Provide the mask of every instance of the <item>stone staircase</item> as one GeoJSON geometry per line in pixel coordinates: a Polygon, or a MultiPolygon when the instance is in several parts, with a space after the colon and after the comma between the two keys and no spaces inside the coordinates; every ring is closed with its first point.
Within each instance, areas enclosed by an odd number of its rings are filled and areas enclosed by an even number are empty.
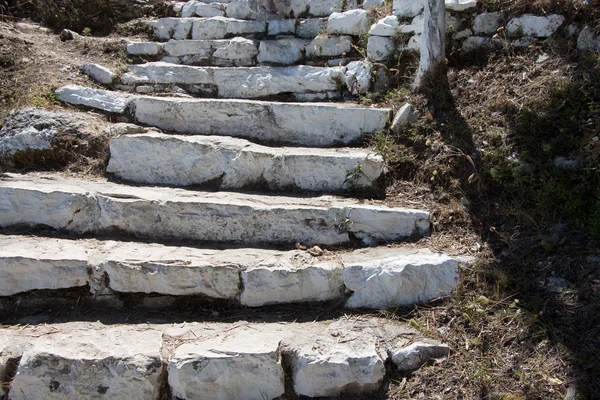
{"type": "MultiPolygon", "coordinates": [[[[157,42],[130,42],[126,51],[141,61],[120,76],[96,64],[82,68],[106,89],[66,85],[56,91],[57,100],[101,111],[124,123],[114,125],[119,134],[110,141],[109,179],[81,178],[49,173],[5,174],[0,178],[0,226],[7,231],[0,238],[0,298],[18,305],[22,295],[88,289],[95,301],[119,301],[129,295],[152,305],[152,299],[195,299],[242,308],[337,301],[350,309],[379,309],[423,303],[447,294],[457,285],[458,259],[423,248],[395,246],[391,244],[430,234],[428,211],[387,207],[382,200],[364,200],[365,191],[380,188],[385,168],[383,158],[368,149],[345,147],[360,144],[369,133],[387,129],[393,110],[325,100],[349,100],[370,88],[372,63],[357,57],[346,44],[355,43],[371,22],[356,1],[321,0],[281,1],[280,15],[264,15],[257,0],[222,0],[218,3],[197,1],[175,4],[179,16],[149,22],[157,42]],[[39,226],[61,232],[60,236],[14,234],[39,226]]],[[[108,324],[80,320],[0,328],[0,382],[6,382],[5,399],[74,399],[119,398],[152,399],[260,399],[365,395],[380,390],[392,368],[411,372],[430,359],[448,356],[448,347],[421,337],[418,331],[393,321],[360,314],[331,320],[306,322],[299,310],[290,321],[173,321],[108,324]]]]}

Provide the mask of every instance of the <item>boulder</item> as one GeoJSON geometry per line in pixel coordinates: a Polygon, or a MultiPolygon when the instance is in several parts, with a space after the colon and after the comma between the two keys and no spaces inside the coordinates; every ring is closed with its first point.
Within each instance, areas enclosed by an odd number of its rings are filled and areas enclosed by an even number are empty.
{"type": "Polygon", "coordinates": [[[544,17],[527,14],[516,18],[511,19],[507,25],[506,30],[509,36],[513,37],[526,36],[530,36],[540,38],[550,37],[565,21],[565,17],[561,15],[555,14],[544,17]]]}
{"type": "Polygon", "coordinates": [[[589,26],[585,26],[581,32],[578,37],[577,44],[577,49],[581,51],[594,52],[600,52],[600,34],[598,29],[594,29],[589,26]]]}
{"type": "Polygon", "coordinates": [[[489,13],[484,13],[476,15],[473,20],[472,28],[475,35],[492,35],[496,33],[498,29],[501,25],[504,18],[504,12],[491,12],[489,13]]]}

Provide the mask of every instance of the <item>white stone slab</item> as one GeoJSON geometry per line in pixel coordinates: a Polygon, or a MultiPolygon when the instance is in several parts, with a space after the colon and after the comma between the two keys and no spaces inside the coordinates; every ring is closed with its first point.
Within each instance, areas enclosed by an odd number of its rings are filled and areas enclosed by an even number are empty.
{"type": "Polygon", "coordinates": [[[376,24],[372,25],[369,31],[369,35],[392,37],[398,33],[398,29],[399,25],[398,19],[395,15],[391,15],[379,20],[376,24]]]}
{"type": "Polygon", "coordinates": [[[378,36],[370,36],[367,43],[367,54],[369,59],[375,61],[384,61],[388,59],[392,54],[395,50],[394,42],[392,38],[388,37],[378,36]]]}
{"type": "Polygon", "coordinates": [[[378,334],[378,324],[374,321],[352,323],[348,321],[340,320],[330,325],[324,333],[317,335],[304,335],[304,344],[302,338],[297,338],[285,352],[290,355],[294,389],[297,394],[310,397],[336,397],[342,394],[364,395],[379,390],[385,375],[385,362],[387,358],[385,350],[378,351],[378,343],[381,338],[378,334]]]}
{"type": "Polygon", "coordinates": [[[516,18],[511,19],[507,25],[506,29],[509,36],[513,37],[526,36],[531,36],[539,38],[543,38],[551,36],[565,21],[565,17],[557,14],[550,15],[546,17],[536,16],[530,14],[526,14],[516,18]]]}
{"type": "Polygon", "coordinates": [[[243,289],[240,300],[243,305],[253,307],[271,304],[338,300],[344,295],[344,286],[342,280],[342,265],[335,260],[319,262],[318,259],[304,252],[291,252],[283,256],[273,257],[247,269],[242,272],[243,289]]]}
{"type": "Polygon", "coordinates": [[[295,34],[296,30],[296,19],[284,19],[282,20],[270,20],[266,23],[268,23],[268,35],[271,36],[295,34]]]}
{"type": "Polygon", "coordinates": [[[325,29],[329,25],[326,19],[311,18],[313,19],[300,20],[296,25],[296,36],[303,38],[312,39],[325,29]]]}
{"type": "Polygon", "coordinates": [[[363,133],[368,134],[384,128],[391,115],[391,109],[358,107],[347,104],[286,103],[243,100],[223,100],[156,98],[138,97],[133,101],[136,120],[144,124],[179,133],[213,135],[225,135],[256,139],[261,141],[293,143],[305,146],[330,146],[337,143],[347,144],[359,140],[363,133]]]}
{"type": "Polygon", "coordinates": [[[225,5],[220,2],[215,2],[213,3],[200,3],[196,4],[195,11],[195,15],[202,17],[208,17],[225,16],[225,5]]]}
{"type": "Polygon", "coordinates": [[[218,96],[222,98],[259,98],[284,93],[308,93],[331,92],[338,90],[337,80],[343,78],[343,69],[338,67],[314,67],[301,65],[297,66],[277,68],[273,67],[257,67],[244,69],[240,68],[220,68],[213,71],[214,83],[218,88],[218,96]]]}
{"type": "Polygon", "coordinates": [[[211,193],[178,189],[133,187],[101,181],[80,180],[52,175],[30,174],[26,175],[6,174],[0,182],[0,226],[41,224],[76,233],[95,233],[117,231],[137,236],[245,243],[287,243],[300,242],[308,244],[332,245],[350,241],[349,232],[370,242],[398,240],[410,236],[420,236],[429,232],[429,214],[423,211],[357,204],[353,201],[333,197],[303,198],[268,196],[223,192],[211,193]]]}
{"type": "Polygon", "coordinates": [[[164,44],[160,43],[152,42],[128,42],[126,48],[128,55],[141,55],[154,56],[160,54],[164,48],[164,44]]]}
{"type": "Polygon", "coordinates": [[[87,285],[89,278],[87,270],[88,264],[87,247],[79,245],[75,242],[54,239],[38,240],[29,237],[9,236],[0,236],[0,296],[7,296],[32,290],[57,289],[80,287],[87,285]]]}
{"type": "Polygon", "coordinates": [[[216,65],[220,65],[249,66],[254,65],[254,58],[258,53],[257,45],[254,41],[240,37],[236,37],[228,41],[224,46],[216,48],[213,54],[213,59],[216,65]]]}
{"type": "Polygon", "coordinates": [[[370,26],[369,22],[368,11],[361,9],[354,9],[341,13],[332,13],[329,17],[327,26],[330,33],[353,35],[359,36],[368,31],[370,26]]]}
{"type": "Polygon", "coordinates": [[[394,252],[383,249],[365,250],[364,254],[356,252],[344,257],[344,282],[347,288],[353,292],[345,305],[350,308],[366,307],[371,308],[385,308],[391,306],[401,306],[431,301],[432,299],[446,295],[455,288],[458,275],[456,260],[442,254],[431,253],[425,250],[407,251],[403,254],[397,250],[394,252]]]}
{"type": "Polygon", "coordinates": [[[264,40],[260,42],[259,49],[259,53],[257,57],[258,62],[263,63],[271,63],[285,65],[291,65],[296,63],[304,58],[304,50],[308,43],[308,41],[304,39],[294,38],[283,38],[275,40],[264,40]]]}
{"type": "Polygon", "coordinates": [[[367,61],[353,61],[346,66],[345,79],[346,86],[350,92],[355,95],[367,93],[371,86],[372,67],[373,67],[371,62],[367,61]]]}
{"type": "Polygon", "coordinates": [[[159,378],[163,368],[160,353],[162,343],[161,332],[150,330],[137,330],[133,336],[130,328],[112,328],[101,330],[80,330],[54,333],[33,338],[23,353],[16,376],[11,386],[11,399],[19,400],[40,399],[60,400],[80,398],[157,398],[159,390],[159,378]]]}
{"type": "Polygon", "coordinates": [[[284,382],[284,372],[279,356],[282,333],[265,331],[258,329],[245,329],[241,327],[227,334],[215,335],[213,330],[209,335],[202,336],[202,331],[194,332],[200,335],[199,340],[187,341],[176,349],[168,364],[168,376],[170,389],[174,398],[217,400],[236,400],[242,398],[250,400],[272,399],[282,395],[285,391],[284,382]]]}
{"type": "Polygon", "coordinates": [[[218,188],[224,190],[250,188],[257,185],[265,186],[272,190],[281,190],[289,188],[311,191],[336,191],[354,190],[371,186],[383,173],[384,165],[382,157],[371,154],[369,150],[353,149],[277,148],[260,146],[239,138],[208,136],[176,136],[157,133],[118,136],[111,140],[110,149],[111,156],[107,171],[125,180],[141,183],[184,186],[204,184],[217,181],[218,188]]]}
{"type": "Polygon", "coordinates": [[[130,95],[121,93],[72,85],[67,85],[56,90],[55,93],[57,100],[66,102],[70,104],[87,106],[112,113],[123,113],[132,97],[130,95]]]}
{"type": "Polygon", "coordinates": [[[331,36],[319,35],[306,46],[306,53],[307,57],[319,57],[324,56],[329,57],[340,56],[350,51],[352,43],[352,37],[344,35],[340,36],[331,36]]]}
{"type": "Polygon", "coordinates": [[[112,84],[117,77],[115,73],[111,71],[107,68],[97,64],[84,64],[81,69],[83,73],[84,73],[94,81],[103,85],[108,85],[112,84]]]}
{"type": "Polygon", "coordinates": [[[210,18],[200,18],[195,20],[193,24],[192,35],[192,39],[196,40],[205,39],[223,39],[229,36],[231,36],[258,33],[265,33],[267,25],[265,21],[256,21],[242,20],[224,17],[214,17],[210,18]]]}
{"type": "Polygon", "coordinates": [[[148,24],[153,30],[155,39],[166,41],[170,39],[174,39],[181,40],[190,39],[191,32],[193,24],[196,19],[194,18],[177,18],[169,17],[167,18],[162,18],[158,20],[149,21],[148,24]]]}

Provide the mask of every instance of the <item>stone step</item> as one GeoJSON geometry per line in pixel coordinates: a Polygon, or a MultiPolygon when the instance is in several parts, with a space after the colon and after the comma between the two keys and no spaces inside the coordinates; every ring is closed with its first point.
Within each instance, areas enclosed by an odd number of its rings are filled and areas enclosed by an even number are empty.
{"type": "Polygon", "coordinates": [[[418,248],[394,248],[382,247],[351,251],[333,252],[316,249],[284,251],[248,248],[211,249],[108,240],[76,240],[10,235],[0,235],[0,298],[37,290],[50,290],[78,288],[88,286],[92,296],[116,296],[123,294],[182,296],[199,296],[203,298],[228,300],[252,307],[275,304],[332,301],[345,301],[346,307],[384,309],[391,306],[406,306],[430,301],[450,293],[457,285],[457,260],[445,255],[418,248]]]}
{"type": "Polygon", "coordinates": [[[354,51],[354,58],[346,57],[352,53],[353,40],[351,36],[346,35],[336,36],[319,35],[312,40],[308,39],[284,37],[268,40],[254,40],[238,37],[232,39],[210,40],[171,40],[167,43],[151,42],[129,42],[126,47],[128,55],[140,58],[146,61],[161,61],[176,64],[203,66],[255,66],[259,64],[278,65],[289,65],[310,63],[323,65],[323,59],[333,66],[359,60],[359,54],[354,51]]]}
{"type": "Polygon", "coordinates": [[[289,147],[268,147],[254,144],[242,139],[228,137],[167,135],[159,133],[145,133],[114,137],[110,143],[110,160],[107,171],[126,181],[149,184],[184,186],[209,184],[217,189],[230,190],[258,188],[272,190],[302,190],[320,192],[337,192],[362,190],[375,187],[384,170],[384,159],[366,149],[324,149],[289,147]]]}
{"type": "Polygon", "coordinates": [[[290,18],[302,16],[326,17],[335,12],[340,12],[357,8],[357,0],[297,0],[289,2],[280,2],[277,4],[279,13],[275,15],[266,13],[260,6],[260,2],[255,0],[215,1],[202,1],[194,0],[183,3],[174,9],[182,17],[206,17],[223,16],[241,19],[255,19],[290,18]]]}
{"type": "Polygon", "coordinates": [[[267,323],[241,321],[229,324],[216,322],[190,322],[105,325],[100,322],[69,322],[7,327],[0,329],[0,378],[7,383],[8,397],[13,400],[40,399],[56,400],[109,398],[148,399],[162,398],[220,400],[261,400],[300,395],[314,397],[349,395],[367,395],[382,388],[387,368],[416,369],[433,359],[448,357],[450,350],[448,346],[425,338],[408,326],[392,321],[370,317],[356,318],[346,318],[311,322],[267,323]],[[291,384],[286,388],[286,375],[291,384]]]}
{"type": "Polygon", "coordinates": [[[388,108],[378,108],[360,107],[347,103],[292,103],[240,100],[189,99],[183,98],[138,96],[77,86],[66,86],[56,91],[56,99],[75,105],[83,105],[112,113],[125,113],[128,108],[133,122],[156,127],[167,131],[188,134],[237,136],[264,142],[287,143],[305,146],[331,146],[337,144],[348,144],[359,141],[365,135],[384,130],[391,117],[392,110],[388,108]]]}
{"type": "Polygon", "coordinates": [[[111,232],[142,237],[192,239],[200,241],[231,242],[251,244],[270,243],[297,243],[332,245],[350,242],[353,236],[369,243],[401,240],[408,237],[425,235],[429,232],[429,212],[364,204],[331,196],[313,197],[289,197],[220,192],[206,192],[167,188],[126,186],[101,180],[83,180],[52,174],[7,174],[0,177],[0,228],[15,225],[44,225],[59,230],[77,233],[107,233],[111,232]]]}
{"type": "Polygon", "coordinates": [[[326,19],[322,18],[295,19],[253,20],[245,20],[218,16],[210,18],[177,18],[171,17],[154,20],[148,22],[149,27],[153,30],[154,38],[159,41],[194,39],[192,40],[221,39],[240,37],[255,39],[269,37],[275,37],[279,35],[289,35],[305,39],[312,39],[320,33],[326,30],[328,23],[326,19]]]}
{"type": "Polygon", "coordinates": [[[200,97],[207,97],[253,99],[267,98],[279,95],[293,96],[298,101],[308,101],[336,99],[346,95],[364,93],[370,89],[372,64],[367,61],[355,61],[345,66],[327,67],[299,66],[277,67],[262,66],[258,67],[204,67],[180,65],[162,62],[153,62],[129,66],[128,72],[120,76],[120,84],[115,86],[121,90],[147,93],[171,91],[175,85],[188,93],[200,97]]]}

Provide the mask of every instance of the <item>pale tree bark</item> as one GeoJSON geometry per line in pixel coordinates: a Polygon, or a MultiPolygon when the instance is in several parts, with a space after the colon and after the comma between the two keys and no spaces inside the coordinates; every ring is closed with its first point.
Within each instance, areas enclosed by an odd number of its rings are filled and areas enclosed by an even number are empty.
{"type": "Polygon", "coordinates": [[[418,90],[422,89],[428,77],[432,77],[439,72],[444,71],[446,62],[445,55],[445,0],[425,0],[424,19],[424,29],[420,43],[420,63],[413,86],[413,90],[418,90]]]}

